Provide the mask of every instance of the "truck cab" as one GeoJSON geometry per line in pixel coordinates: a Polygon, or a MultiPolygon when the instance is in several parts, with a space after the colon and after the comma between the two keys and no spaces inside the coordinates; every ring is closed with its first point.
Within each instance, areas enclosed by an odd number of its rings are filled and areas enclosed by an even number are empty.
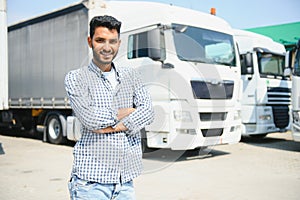
{"type": "Polygon", "coordinates": [[[235,36],[239,47],[241,62],[241,76],[243,84],[242,107],[242,134],[252,136],[263,137],[270,133],[281,131],[282,132],[288,130],[290,126],[291,87],[291,78],[286,74],[285,61],[285,57],[286,51],[283,45],[273,41],[271,38],[247,31],[239,30],[235,30],[235,36]]]}
{"type": "Polygon", "coordinates": [[[293,49],[288,52],[287,56],[287,60],[289,64],[289,65],[292,69],[292,132],[293,140],[296,141],[300,141],[300,39],[297,44],[293,49]]]}
{"type": "Polygon", "coordinates": [[[155,114],[154,123],[145,127],[145,137],[147,148],[169,148],[175,150],[185,150],[222,144],[231,144],[239,142],[241,137],[240,98],[240,67],[239,56],[231,27],[222,19],[212,15],[174,6],[151,3],[147,3],[147,10],[143,9],[144,5],[135,5],[140,8],[137,12],[139,19],[130,19],[130,16],[115,16],[125,22],[121,38],[122,44],[115,62],[121,65],[132,66],[137,69],[150,92],[153,102],[155,114]]]}

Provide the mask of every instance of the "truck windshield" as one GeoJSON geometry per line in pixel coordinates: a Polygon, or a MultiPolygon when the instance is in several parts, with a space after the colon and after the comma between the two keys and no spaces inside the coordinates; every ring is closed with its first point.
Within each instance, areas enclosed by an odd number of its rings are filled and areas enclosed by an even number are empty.
{"type": "Polygon", "coordinates": [[[259,71],[261,75],[269,75],[274,76],[275,79],[278,76],[283,77],[284,75],[284,65],[285,57],[282,55],[278,55],[267,53],[258,53],[258,57],[259,71]]]}
{"type": "Polygon", "coordinates": [[[236,66],[235,51],[234,49],[233,36],[228,34],[223,33],[205,29],[177,24],[172,24],[176,53],[179,59],[187,61],[206,63],[213,64],[218,64],[230,66],[236,66]]]}

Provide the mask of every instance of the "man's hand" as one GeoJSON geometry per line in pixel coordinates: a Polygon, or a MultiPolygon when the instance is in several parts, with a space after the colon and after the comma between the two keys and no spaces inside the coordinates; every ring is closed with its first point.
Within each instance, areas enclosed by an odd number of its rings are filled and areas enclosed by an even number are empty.
{"type": "Polygon", "coordinates": [[[128,130],[126,126],[121,122],[114,128],[110,127],[108,127],[103,129],[92,131],[95,133],[103,134],[108,133],[115,132],[124,131],[128,130]]]}
{"type": "MultiPolygon", "coordinates": [[[[99,133],[102,134],[114,132],[124,131],[128,130],[126,126],[121,122],[120,123],[119,122],[115,128],[109,127],[103,129],[97,130],[92,131],[95,133],[99,133]]],[[[136,110],[135,108],[122,108],[118,110],[117,119],[120,120],[126,117],[136,110]]]]}
{"type": "Polygon", "coordinates": [[[136,110],[135,108],[122,108],[118,110],[117,119],[120,120],[126,117],[136,110]]]}

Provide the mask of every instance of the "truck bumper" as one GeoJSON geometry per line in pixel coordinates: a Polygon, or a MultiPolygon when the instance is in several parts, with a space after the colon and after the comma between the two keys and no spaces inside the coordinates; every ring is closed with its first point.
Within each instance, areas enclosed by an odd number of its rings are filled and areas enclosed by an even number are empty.
{"type": "Polygon", "coordinates": [[[300,126],[295,124],[293,124],[292,127],[292,136],[294,141],[300,142],[300,126]]]}
{"type": "Polygon", "coordinates": [[[175,133],[159,132],[147,132],[147,141],[148,147],[157,148],[168,148],[174,150],[191,150],[196,148],[203,147],[218,145],[223,144],[231,144],[238,143],[241,138],[241,128],[239,124],[238,125],[223,128],[221,136],[209,136],[211,135],[204,136],[201,129],[177,129],[175,133]]]}
{"type": "Polygon", "coordinates": [[[256,135],[263,134],[274,133],[280,131],[280,129],[278,128],[276,128],[275,124],[271,123],[272,124],[242,124],[242,135],[256,135]]]}

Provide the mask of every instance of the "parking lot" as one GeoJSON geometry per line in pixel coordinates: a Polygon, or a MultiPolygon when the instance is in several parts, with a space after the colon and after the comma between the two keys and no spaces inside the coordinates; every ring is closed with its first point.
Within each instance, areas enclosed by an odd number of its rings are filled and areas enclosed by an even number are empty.
{"type": "MultiPolygon", "coordinates": [[[[197,200],[201,199],[210,200],[242,200],[246,199],[253,200],[267,199],[278,200],[295,200],[300,198],[300,143],[292,141],[290,132],[269,134],[266,138],[261,139],[257,138],[244,137],[239,144],[216,146],[201,150],[200,154],[191,152],[160,150],[144,156],[144,173],[134,181],[137,199],[142,200],[197,200]]],[[[0,135],[0,199],[7,200],[63,200],[68,199],[67,183],[72,165],[72,144],[66,145],[51,145],[40,140],[26,137],[17,137],[13,135],[0,135]]]]}

